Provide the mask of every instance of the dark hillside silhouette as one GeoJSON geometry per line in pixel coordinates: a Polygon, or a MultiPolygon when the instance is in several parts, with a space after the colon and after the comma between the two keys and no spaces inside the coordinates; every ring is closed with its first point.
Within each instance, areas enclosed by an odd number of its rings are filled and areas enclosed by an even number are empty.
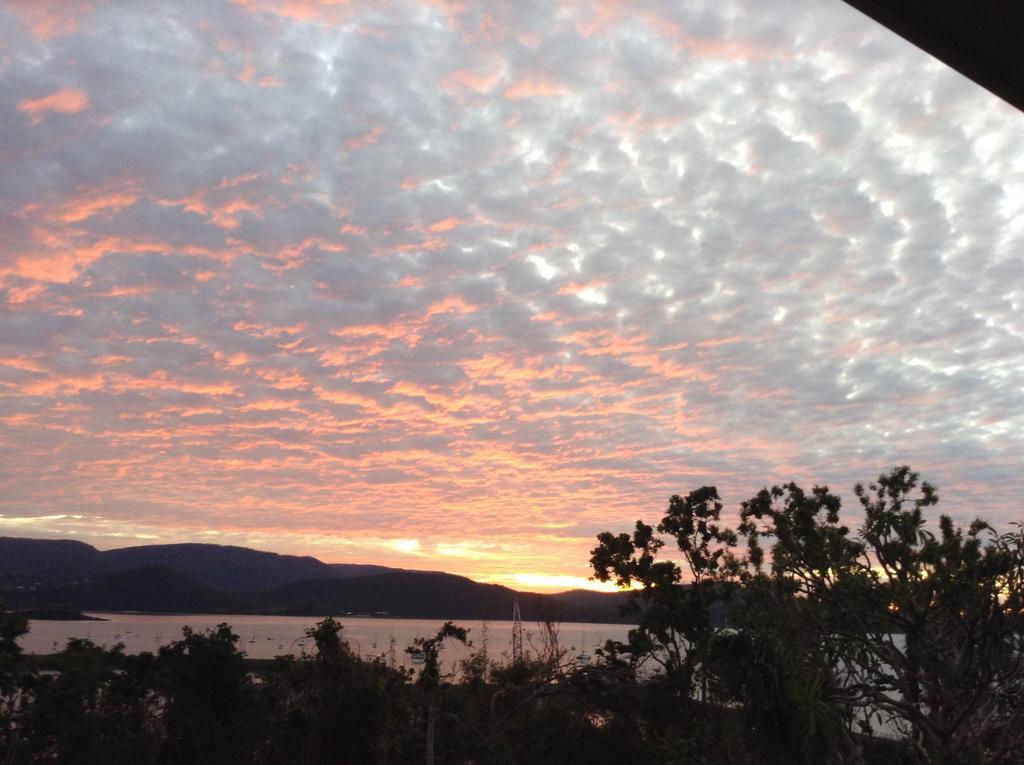
{"type": "Polygon", "coordinates": [[[68,540],[26,539],[10,537],[0,537],[0,575],[8,574],[28,577],[63,578],[100,574],[112,571],[113,567],[103,559],[102,554],[92,546],[78,541],[68,540]]]}
{"type": "MultiPolygon", "coordinates": [[[[389,570],[382,574],[302,580],[272,588],[244,592],[223,590],[166,565],[149,565],[90,576],[52,577],[25,587],[29,577],[8,572],[0,578],[0,598],[10,606],[35,613],[80,611],[139,611],[157,613],[245,613],[316,616],[349,614],[403,618],[508,619],[515,591],[499,585],[478,583],[466,578],[444,573],[389,570]]],[[[620,609],[627,599],[622,594],[578,591],[553,595],[517,593],[529,618],[568,621],[621,622],[620,609]]],[[[209,554],[225,549],[212,546],[202,552],[209,554]]],[[[235,562],[244,556],[229,548],[235,562]]]]}
{"type": "MultiPolygon", "coordinates": [[[[291,604],[291,614],[341,613],[398,616],[413,618],[442,618],[504,620],[510,617],[510,605],[516,592],[503,586],[475,582],[467,578],[443,573],[417,572],[392,572],[382,575],[349,579],[317,580],[292,584],[269,593],[269,604],[291,604]]],[[[627,600],[622,594],[575,591],[553,595],[518,593],[522,608],[532,618],[539,619],[546,615],[561,621],[622,622],[619,609],[627,600]]]]}
{"type": "Polygon", "coordinates": [[[254,591],[268,589],[307,579],[320,578],[340,578],[384,573],[395,570],[386,566],[351,564],[327,564],[310,556],[294,556],[254,550],[242,547],[205,544],[173,544],[130,547],[101,553],[104,560],[121,570],[150,565],[159,565],[174,569],[210,586],[227,591],[254,591]]]}
{"type": "Polygon", "coordinates": [[[254,591],[270,589],[305,579],[361,576],[399,570],[385,566],[358,564],[328,564],[309,556],[284,555],[241,547],[194,543],[139,546],[103,551],[78,541],[0,537],[0,575],[33,576],[62,579],[103,574],[149,566],[161,566],[178,571],[204,584],[226,591],[254,591]]]}
{"type": "Polygon", "coordinates": [[[69,605],[82,610],[104,611],[179,612],[228,612],[243,609],[247,600],[236,594],[222,592],[171,569],[160,566],[146,566],[82,580],[69,584],[55,585],[45,590],[43,596],[53,604],[69,605]]]}

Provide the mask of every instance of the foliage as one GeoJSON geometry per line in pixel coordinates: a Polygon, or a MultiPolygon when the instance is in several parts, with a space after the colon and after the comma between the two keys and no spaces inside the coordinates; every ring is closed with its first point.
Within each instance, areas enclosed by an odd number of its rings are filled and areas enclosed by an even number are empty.
{"type": "Polygon", "coordinates": [[[163,747],[161,760],[167,762],[196,762],[200,761],[237,762],[250,761],[252,754],[247,728],[254,724],[251,688],[241,653],[237,649],[238,637],[227,624],[220,624],[216,628],[200,633],[185,626],[182,639],[159,649],[155,688],[165,701],[166,709],[164,715],[167,739],[163,747]]]}
{"type": "Polygon", "coordinates": [[[23,739],[19,748],[40,758],[69,762],[145,763],[155,761],[155,744],[160,728],[157,711],[145,689],[152,667],[151,656],[125,657],[121,643],[108,650],[84,639],[71,639],[54,661],[55,672],[37,677],[25,688],[33,694],[34,702],[23,723],[23,739]]]}
{"type": "Polygon", "coordinates": [[[337,763],[342,752],[347,762],[372,763],[405,762],[415,747],[415,737],[403,730],[413,713],[407,694],[405,672],[387,667],[382,661],[362,662],[342,637],[342,626],[330,617],[305,632],[316,642],[317,651],[311,659],[302,660],[282,656],[264,675],[265,683],[260,687],[261,709],[270,733],[261,750],[263,760],[278,763],[337,763]]]}
{"type": "Polygon", "coordinates": [[[418,684],[426,688],[432,688],[441,683],[441,677],[439,659],[439,651],[445,639],[453,639],[463,643],[468,643],[468,629],[456,626],[451,622],[446,622],[432,638],[416,638],[413,645],[405,649],[408,654],[422,656],[423,666],[418,679],[418,684]]]}
{"type": "Polygon", "coordinates": [[[18,638],[28,633],[28,621],[23,615],[4,611],[0,608],[0,694],[7,695],[12,692],[24,667],[22,651],[17,642],[18,638]]]}
{"type": "Polygon", "coordinates": [[[441,685],[442,679],[439,663],[439,650],[445,639],[453,639],[468,644],[468,631],[464,628],[455,626],[452,622],[446,622],[433,638],[416,638],[413,645],[406,649],[411,656],[420,658],[423,664],[417,683],[426,697],[426,717],[425,760],[428,765],[435,763],[435,742],[441,703],[441,685]]]}
{"type": "Polygon", "coordinates": [[[665,681],[673,687],[677,703],[694,713],[693,696],[699,686],[701,702],[707,699],[707,676],[698,676],[707,659],[707,652],[713,633],[710,608],[714,601],[732,597],[731,581],[739,572],[739,565],[732,551],[737,543],[736,533],[720,525],[722,505],[716,487],[704,487],[683,497],[672,495],[665,514],[656,528],[637,520],[633,534],[603,532],[598,536],[599,546],[593,550],[591,561],[596,577],[601,581],[614,581],[619,587],[640,586],[633,594],[632,612],[641,616],[639,626],[630,632],[627,643],[610,643],[603,651],[612,663],[640,670],[645,663],[653,662],[659,665],[665,681]],[[681,555],[681,565],[670,559],[657,559],[665,543],[663,536],[672,537],[681,555]]]}
{"type": "Polygon", "coordinates": [[[490,625],[486,622],[482,625],[481,637],[467,657],[459,661],[458,666],[461,683],[477,688],[486,688],[499,664],[489,654],[490,644],[490,625]]]}
{"type": "Polygon", "coordinates": [[[682,499],[675,496],[657,529],[638,521],[632,535],[601,533],[591,559],[597,579],[641,587],[633,601],[640,623],[626,644],[610,644],[605,651],[609,664],[636,669],[651,661],[664,668],[656,682],[675,683],[683,694],[666,705],[704,725],[708,705],[741,705],[763,759],[790,762],[862,761],[879,725],[886,724],[903,737],[909,759],[931,763],[1020,761],[1024,754],[1024,653],[1024,530],[999,533],[979,519],[964,530],[940,515],[937,532],[927,526],[926,511],[939,501],[935,489],[904,465],[855,490],[865,519],[856,533],[842,523],[841,499],[823,486],[807,492],[793,483],[764,489],[741,506],[739,534],[719,524],[721,506],[715,488],[706,486],[682,499]],[[729,605],[730,629],[717,631],[710,624],[711,602],[729,605]],[[680,564],[661,555],[667,537],[677,541],[680,564]],[[742,534],[747,554],[740,559],[734,551],[742,534]]]}
{"type": "Polygon", "coordinates": [[[20,711],[20,687],[24,684],[25,660],[17,639],[28,632],[28,620],[23,616],[0,609],[0,763],[9,761],[18,744],[21,737],[16,718],[20,711]]]}
{"type": "Polygon", "coordinates": [[[772,577],[803,598],[801,618],[823,650],[834,657],[832,667],[849,709],[883,713],[912,741],[919,759],[930,762],[998,762],[1024,749],[1024,710],[1019,693],[1024,677],[1020,646],[1024,627],[1024,536],[1020,528],[1001,535],[980,519],[965,529],[955,526],[950,516],[940,515],[937,534],[926,526],[925,510],[939,502],[934,488],[905,466],[854,490],[864,512],[864,523],[856,537],[839,523],[839,499],[822,486],[809,495],[792,484],[763,491],[743,505],[741,530],[753,541],[772,541],[772,577]]]}

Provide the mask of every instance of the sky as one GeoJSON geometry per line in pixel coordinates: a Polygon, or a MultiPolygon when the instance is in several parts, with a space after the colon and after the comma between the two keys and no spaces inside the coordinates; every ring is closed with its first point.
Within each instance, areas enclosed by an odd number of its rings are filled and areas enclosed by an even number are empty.
{"type": "Polygon", "coordinates": [[[658,519],[670,495],[716,484],[733,518],[739,502],[774,483],[827,484],[846,499],[847,518],[857,523],[852,486],[906,462],[939,487],[940,509],[965,522],[979,515],[1004,527],[1023,516],[1024,469],[1024,115],[837,0],[760,2],[382,0],[182,2],[6,2],[0,9],[0,535],[80,539],[102,548],[194,540],[455,573],[531,591],[586,586],[595,534],[658,519]]]}

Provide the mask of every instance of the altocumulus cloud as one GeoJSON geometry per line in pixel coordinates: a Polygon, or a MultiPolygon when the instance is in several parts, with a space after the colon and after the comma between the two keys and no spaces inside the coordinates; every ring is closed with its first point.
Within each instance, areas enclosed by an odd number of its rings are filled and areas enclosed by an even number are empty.
{"type": "Polygon", "coordinates": [[[775,480],[822,481],[840,489],[906,461],[941,487],[948,511],[1007,522],[1020,515],[1024,432],[1024,117],[840,3],[706,2],[268,2],[7,3],[0,11],[0,159],[0,529],[24,535],[72,534],[107,547],[133,540],[217,539],[341,559],[424,564],[509,583],[578,582],[595,532],[654,515],[669,495],[712,482],[734,503],[775,480]]]}

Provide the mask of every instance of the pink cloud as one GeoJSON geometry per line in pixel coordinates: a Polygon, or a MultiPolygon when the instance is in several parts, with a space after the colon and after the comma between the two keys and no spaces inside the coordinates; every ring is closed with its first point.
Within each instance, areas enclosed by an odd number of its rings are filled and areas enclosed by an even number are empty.
{"type": "Polygon", "coordinates": [[[499,73],[481,74],[468,70],[455,70],[445,81],[446,90],[453,91],[458,87],[470,89],[478,93],[489,93],[500,79],[499,73]]]}
{"type": "Polygon", "coordinates": [[[426,228],[430,233],[440,233],[450,231],[467,222],[457,217],[451,217],[436,222],[426,228]]]}
{"type": "Polygon", "coordinates": [[[74,0],[26,0],[9,4],[12,11],[20,15],[29,24],[32,35],[38,40],[43,41],[53,38],[71,35],[78,31],[80,20],[93,9],[91,3],[74,0]]]}
{"type": "Polygon", "coordinates": [[[35,203],[28,205],[18,214],[27,219],[40,218],[52,223],[59,224],[79,223],[95,215],[108,215],[117,213],[136,202],[140,196],[131,183],[119,184],[120,189],[113,186],[83,192],[55,205],[35,203]]]}
{"type": "Polygon", "coordinates": [[[294,21],[314,21],[332,23],[337,23],[350,14],[351,0],[287,0],[280,2],[273,0],[232,0],[232,2],[248,11],[274,15],[294,21]]]}
{"type": "Polygon", "coordinates": [[[48,95],[37,99],[24,99],[18,103],[18,111],[31,115],[33,123],[37,123],[48,113],[73,114],[85,110],[89,104],[88,95],[83,91],[70,88],[63,88],[48,95]]]}
{"type": "Polygon", "coordinates": [[[374,144],[385,131],[383,126],[378,125],[374,127],[369,131],[352,139],[347,140],[343,147],[348,150],[359,149],[374,144]]]}
{"type": "Polygon", "coordinates": [[[504,93],[505,97],[512,100],[540,97],[550,98],[564,95],[569,92],[565,86],[558,83],[542,79],[525,79],[512,84],[504,93]]]}

